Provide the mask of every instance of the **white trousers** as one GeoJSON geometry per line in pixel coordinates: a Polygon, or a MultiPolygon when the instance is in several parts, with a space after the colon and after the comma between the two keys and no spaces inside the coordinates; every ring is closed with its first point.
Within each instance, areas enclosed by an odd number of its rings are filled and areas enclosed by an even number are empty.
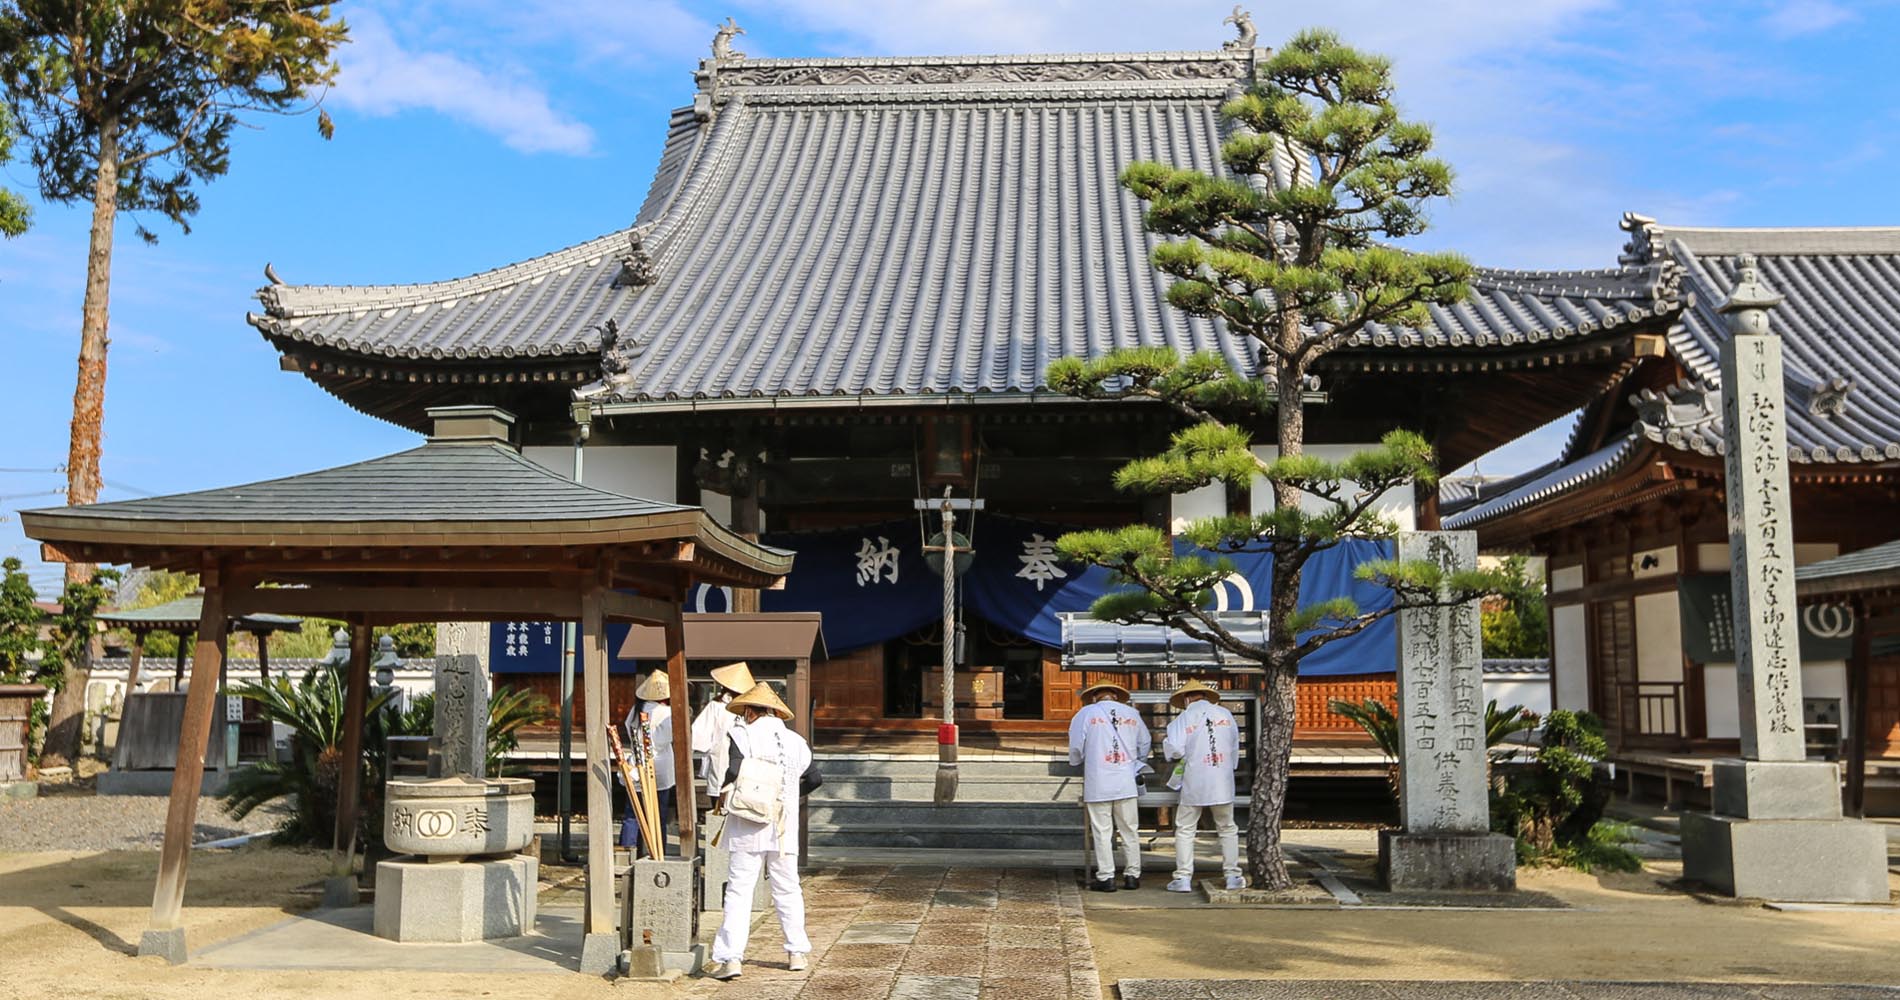
{"type": "Polygon", "coordinates": [[[1094,849],[1096,879],[1112,878],[1115,872],[1113,845],[1113,836],[1117,831],[1121,835],[1126,866],[1124,874],[1138,877],[1141,872],[1141,849],[1137,831],[1138,810],[1136,798],[1132,797],[1119,800],[1084,803],[1094,849]]]}
{"type": "Polygon", "coordinates": [[[798,873],[798,855],[775,852],[750,852],[734,851],[730,853],[729,873],[723,903],[723,921],[714,941],[711,958],[715,962],[742,960],[747,947],[757,880],[764,868],[770,884],[774,907],[784,935],[784,948],[788,953],[805,954],[813,950],[805,928],[804,907],[798,873]]]}
{"type": "Polygon", "coordinates": [[[1176,864],[1173,876],[1179,879],[1191,879],[1194,872],[1194,847],[1200,817],[1204,809],[1211,817],[1221,849],[1223,873],[1230,877],[1240,875],[1237,823],[1234,816],[1235,808],[1233,802],[1205,807],[1181,804],[1175,808],[1175,842],[1176,864]]]}

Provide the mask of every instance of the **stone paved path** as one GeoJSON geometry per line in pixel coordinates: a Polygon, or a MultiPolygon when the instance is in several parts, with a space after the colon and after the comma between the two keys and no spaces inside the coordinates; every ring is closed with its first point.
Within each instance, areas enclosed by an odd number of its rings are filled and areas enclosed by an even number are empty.
{"type": "Polygon", "coordinates": [[[1101,1000],[1102,992],[1074,874],[1059,870],[950,869],[919,866],[848,866],[822,868],[804,878],[808,932],[815,947],[809,972],[788,972],[777,920],[768,907],[755,921],[742,977],[730,983],[696,980],[687,991],[694,998],[722,996],[757,1000],[1101,1000]]]}
{"type": "Polygon", "coordinates": [[[1125,979],[1116,985],[1121,1000],[1900,1000],[1900,990],[1891,987],[1743,983],[1502,982],[1496,981],[1444,982],[1282,980],[1157,980],[1125,979]]]}

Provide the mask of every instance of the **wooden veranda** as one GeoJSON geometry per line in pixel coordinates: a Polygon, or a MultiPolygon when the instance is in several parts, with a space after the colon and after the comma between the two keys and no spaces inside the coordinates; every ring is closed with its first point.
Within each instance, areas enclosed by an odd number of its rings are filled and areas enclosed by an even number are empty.
{"type": "MultiPolygon", "coordinates": [[[[253,613],[316,616],[346,621],[351,639],[346,685],[343,761],[359,761],[373,628],[409,622],[550,620],[578,622],[586,704],[608,704],[607,621],[631,622],[659,627],[678,717],[689,718],[681,600],[697,582],[753,589],[775,586],[791,568],[791,554],[762,547],[722,527],[698,508],[646,501],[577,484],[521,457],[512,443],[513,416],[489,407],[445,407],[430,411],[436,433],[420,448],[353,465],[246,486],[123,502],[22,512],[23,527],[51,560],[129,564],[198,573],[204,594],[151,917],[139,951],[181,961],[186,953],[181,914],[201,777],[229,621],[253,613]]],[[[611,768],[603,725],[587,726],[587,873],[583,951],[584,971],[605,971],[620,951],[612,878],[611,768]]],[[[341,776],[335,845],[338,876],[348,875],[354,864],[360,771],[351,767],[341,776]]],[[[681,844],[696,844],[688,726],[675,727],[681,844]]]]}

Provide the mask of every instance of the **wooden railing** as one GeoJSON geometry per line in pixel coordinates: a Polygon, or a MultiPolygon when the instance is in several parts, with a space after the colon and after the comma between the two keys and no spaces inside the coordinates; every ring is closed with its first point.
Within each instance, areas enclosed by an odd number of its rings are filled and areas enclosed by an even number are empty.
{"type": "Polygon", "coordinates": [[[1621,703],[1617,717],[1626,737],[1680,739],[1686,737],[1684,684],[1680,682],[1628,682],[1620,686],[1621,703]]]}

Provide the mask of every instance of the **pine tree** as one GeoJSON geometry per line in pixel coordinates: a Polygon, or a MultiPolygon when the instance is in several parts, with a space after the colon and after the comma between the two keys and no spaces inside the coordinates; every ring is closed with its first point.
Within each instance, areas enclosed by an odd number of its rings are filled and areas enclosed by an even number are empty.
{"type": "Polygon", "coordinates": [[[1247,489],[1260,477],[1272,486],[1273,509],[1198,520],[1181,534],[1209,555],[1176,556],[1168,533],[1151,525],[1073,533],[1058,544],[1071,560],[1106,567],[1132,588],[1108,594],[1091,609],[1099,619],[1167,624],[1263,665],[1262,720],[1255,754],[1248,842],[1249,870],[1256,887],[1290,886],[1280,843],[1300,659],[1406,607],[1457,603],[1495,590],[1502,582],[1480,571],[1445,574],[1432,564],[1382,560],[1360,566],[1359,575],[1394,589],[1394,604],[1368,612],[1346,597],[1303,608],[1298,599],[1303,568],[1314,555],[1348,539],[1390,539],[1397,529],[1375,506],[1386,490],[1436,483],[1435,455],[1421,436],[1401,430],[1385,435],[1379,447],[1334,463],[1304,453],[1304,398],[1315,361],[1375,324],[1418,325],[1431,304],[1451,304],[1467,296],[1471,265],[1456,254],[1408,252],[1379,242],[1413,236],[1426,229],[1425,203],[1451,191],[1451,169],[1431,155],[1431,129],[1399,116],[1388,61],[1350,49],[1328,31],[1304,31],[1258,66],[1252,88],[1221,109],[1235,129],[1222,148],[1223,176],[1157,163],[1133,163],[1121,182],[1147,204],[1147,227],[1173,239],[1158,246],[1151,260],[1171,281],[1167,300],[1188,315],[1216,320],[1265,359],[1265,381],[1242,378],[1217,353],[1182,357],[1168,349],[1134,348],[1091,360],[1063,358],[1046,372],[1050,387],[1087,400],[1148,399],[1164,403],[1185,421],[1166,453],[1133,461],[1118,472],[1115,485],[1128,492],[1178,494],[1216,482],[1247,489]],[[1270,552],[1269,639],[1264,647],[1239,639],[1205,608],[1211,588],[1234,570],[1227,553],[1270,552]],[[1271,412],[1278,454],[1269,461],[1254,455],[1249,424],[1271,412]]]}
{"type": "MultiPolygon", "coordinates": [[[[201,202],[194,187],[228,172],[230,133],[255,114],[297,114],[335,78],[334,52],[347,38],[347,29],[326,4],[307,0],[0,0],[0,89],[30,151],[41,198],[54,203],[89,202],[92,214],[68,462],[67,502],[75,505],[95,502],[101,485],[100,459],[108,338],[108,308],[115,225],[119,211],[157,213],[186,231],[201,202]]],[[[48,757],[67,760],[77,752],[88,661],[82,649],[69,682],[56,699],[47,739],[48,757]]],[[[85,582],[93,567],[69,562],[65,574],[69,585],[85,582]]],[[[326,138],[332,133],[330,118],[319,110],[317,126],[326,138]]],[[[136,232],[149,243],[157,237],[140,223],[136,232]]]]}

